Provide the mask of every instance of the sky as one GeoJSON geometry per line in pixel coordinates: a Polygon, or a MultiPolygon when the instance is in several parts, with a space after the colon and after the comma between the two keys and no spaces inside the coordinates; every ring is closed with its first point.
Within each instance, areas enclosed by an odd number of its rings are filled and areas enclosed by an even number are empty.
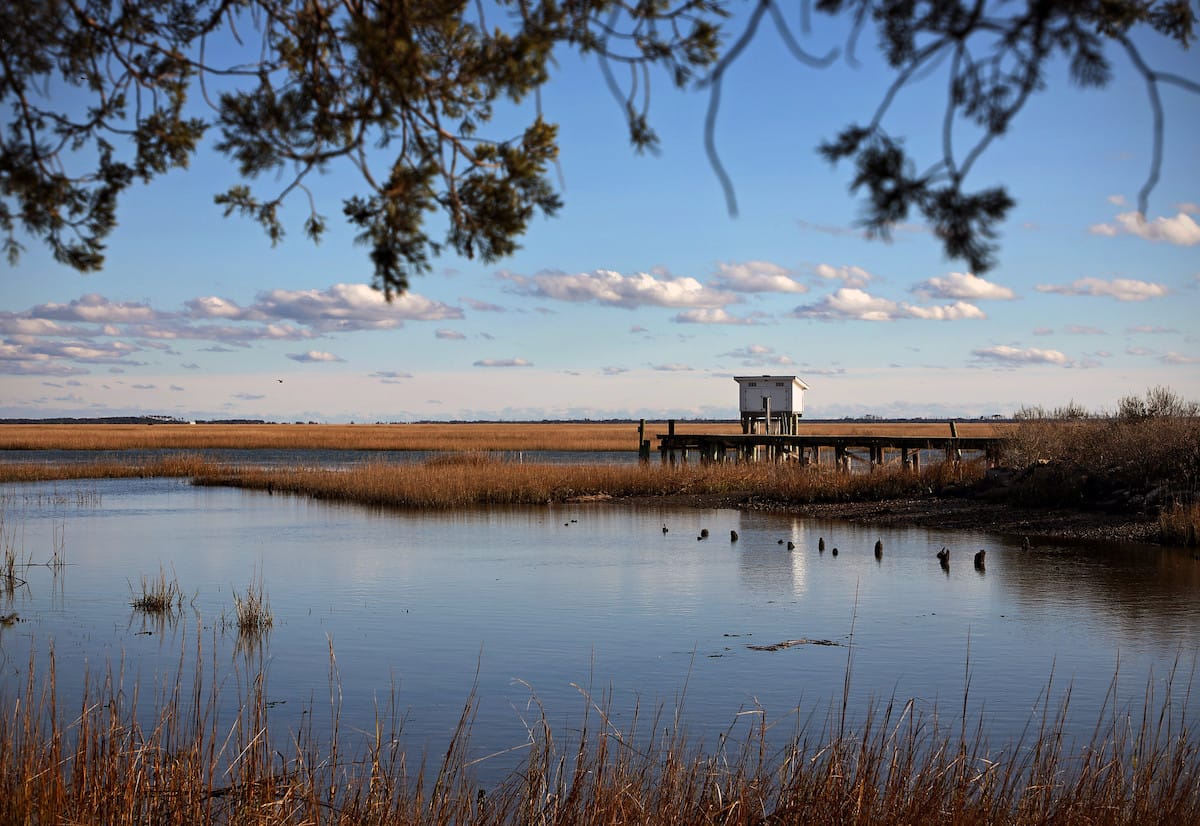
{"type": "MultiPolygon", "coordinates": [[[[1135,204],[1150,167],[1153,132],[1146,86],[1123,54],[1110,52],[1116,76],[1103,91],[1069,86],[1063,65],[977,163],[967,187],[1007,186],[1017,203],[1001,228],[997,267],[980,276],[944,256],[939,242],[919,220],[897,226],[890,242],[867,239],[858,223],[860,206],[848,190],[852,169],[828,164],[815,149],[849,123],[869,120],[893,78],[865,38],[856,57],[819,69],[798,64],[766,26],[726,75],[714,139],[737,196],[738,214],[732,217],[704,150],[705,93],[675,90],[658,77],[649,114],[662,142],[658,154],[637,155],[629,146],[626,126],[595,61],[564,52],[540,102],[546,119],[559,124],[561,155],[555,175],[565,205],[555,218],[536,217],[515,254],[492,265],[447,254],[390,304],[370,286],[372,264],[340,219],[340,199],[357,190],[350,170],[334,170],[313,187],[331,230],[316,247],[300,231],[308,206],[296,200],[282,213],[289,235],[275,248],[256,224],[223,215],[211,196],[237,182],[234,168],[207,145],[189,166],[126,192],[102,271],[84,276],[57,263],[35,238],[0,282],[0,417],[160,415],[186,419],[250,418],[277,421],[357,422],[478,419],[737,418],[737,375],[798,375],[807,385],[805,417],[977,417],[1074,404],[1096,411],[1113,410],[1121,397],[1164,385],[1188,399],[1200,399],[1200,95],[1162,86],[1166,125],[1161,176],[1141,221],[1135,204]]],[[[883,124],[922,159],[938,155],[946,87],[944,67],[901,91],[883,124]]],[[[1142,45],[1150,63],[1200,82],[1200,54],[1148,38],[1142,45]]],[[[838,25],[823,24],[803,42],[815,53],[844,44],[838,25]]],[[[498,113],[497,135],[529,109],[498,113]]]]}

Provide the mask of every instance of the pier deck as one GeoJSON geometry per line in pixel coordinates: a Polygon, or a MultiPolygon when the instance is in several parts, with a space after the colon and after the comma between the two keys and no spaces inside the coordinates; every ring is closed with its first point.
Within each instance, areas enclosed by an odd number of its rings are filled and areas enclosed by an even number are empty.
{"type": "Polygon", "coordinates": [[[998,464],[1004,439],[996,428],[971,426],[972,433],[988,435],[959,435],[957,423],[951,422],[933,428],[924,424],[910,428],[907,433],[893,425],[876,428],[857,426],[846,429],[857,431],[839,433],[826,426],[819,428],[822,432],[781,434],[751,433],[677,433],[671,421],[668,434],[658,434],[660,459],[665,463],[686,462],[694,455],[701,462],[748,461],[797,461],[806,465],[832,462],[836,467],[849,470],[853,461],[866,462],[873,468],[895,461],[919,470],[922,453],[937,452],[949,460],[962,459],[965,453],[983,456],[991,467],[998,464]],[[941,430],[940,435],[929,430],[941,430]]]}

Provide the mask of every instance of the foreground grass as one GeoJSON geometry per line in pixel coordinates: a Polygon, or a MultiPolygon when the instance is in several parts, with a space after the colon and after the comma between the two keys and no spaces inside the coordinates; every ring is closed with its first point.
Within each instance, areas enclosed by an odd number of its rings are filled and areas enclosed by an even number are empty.
{"type": "Polygon", "coordinates": [[[217,675],[210,676],[197,645],[194,683],[167,685],[149,714],[139,713],[136,692],[125,692],[120,674],[89,684],[79,705],[59,708],[52,657],[47,673],[37,675],[31,662],[23,690],[2,698],[0,721],[0,823],[209,824],[431,824],[651,824],[1098,824],[1200,824],[1200,732],[1186,714],[1190,697],[1173,693],[1173,679],[1149,682],[1141,708],[1118,708],[1114,701],[1116,679],[1089,741],[1072,743],[1065,728],[1070,691],[1057,707],[1047,698],[1021,740],[991,749],[979,725],[920,712],[914,702],[881,702],[850,724],[844,707],[816,726],[800,722],[790,737],[774,732],[763,709],[750,709],[711,747],[689,741],[672,714],[616,729],[605,706],[586,697],[579,730],[555,732],[544,713],[528,723],[528,739],[505,753],[516,768],[485,788],[477,781],[480,760],[471,756],[472,698],[466,702],[456,731],[433,764],[408,759],[397,720],[381,711],[373,729],[356,735],[353,744],[339,740],[339,686],[331,679],[330,731],[315,732],[312,713],[297,714],[299,729],[284,731],[268,716],[264,672],[246,675],[238,712],[221,714],[217,675]]]}
{"type": "Polygon", "coordinates": [[[211,467],[193,477],[196,484],[233,486],[378,506],[439,509],[479,505],[543,504],[594,499],[700,495],[724,495],[786,503],[803,503],[888,498],[940,490],[950,485],[979,478],[983,467],[974,463],[930,465],[915,475],[897,467],[861,475],[848,475],[829,468],[804,468],[794,464],[695,464],[670,466],[654,463],[643,465],[587,465],[507,462],[471,453],[458,459],[439,459],[417,464],[367,464],[344,470],[313,468],[264,469],[211,467]]]}

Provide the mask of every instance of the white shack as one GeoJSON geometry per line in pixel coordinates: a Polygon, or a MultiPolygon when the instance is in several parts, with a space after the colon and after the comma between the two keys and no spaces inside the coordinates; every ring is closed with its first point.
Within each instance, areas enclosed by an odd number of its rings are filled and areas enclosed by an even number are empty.
{"type": "Polygon", "coordinates": [[[747,434],[757,432],[758,421],[766,424],[765,433],[795,434],[799,419],[803,414],[803,392],[809,387],[796,376],[780,376],[762,375],[734,377],[739,386],[740,413],[743,432],[747,434]]]}

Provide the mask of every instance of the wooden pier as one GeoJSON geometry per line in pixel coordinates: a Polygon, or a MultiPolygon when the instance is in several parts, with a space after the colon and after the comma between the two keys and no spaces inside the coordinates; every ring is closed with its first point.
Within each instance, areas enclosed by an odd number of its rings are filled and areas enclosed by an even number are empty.
{"type": "MultiPolygon", "coordinates": [[[[955,421],[942,424],[923,423],[909,427],[895,425],[875,427],[859,425],[837,432],[836,425],[825,424],[806,433],[803,425],[792,433],[738,433],[676,434],[675,421],[668,421],[668,433],[657,435],[662,463],[688,462],[692,456],[702,463],[761,461],[777,462],[794,461],[804,465],[831,465],[849,472],[854,461],[867,464],[871,470],[896,461],[915,471],[920,469],[922,452],[936,452],[950,461],[960,461],[966,453],[981,456],[991,468],[999,464],[1004,439],[995,426],[970,426],[975,435],[960,435],[955,421]]],[[[641,441],[643,460],[649,460],[649,439],[641,441]]]]}

